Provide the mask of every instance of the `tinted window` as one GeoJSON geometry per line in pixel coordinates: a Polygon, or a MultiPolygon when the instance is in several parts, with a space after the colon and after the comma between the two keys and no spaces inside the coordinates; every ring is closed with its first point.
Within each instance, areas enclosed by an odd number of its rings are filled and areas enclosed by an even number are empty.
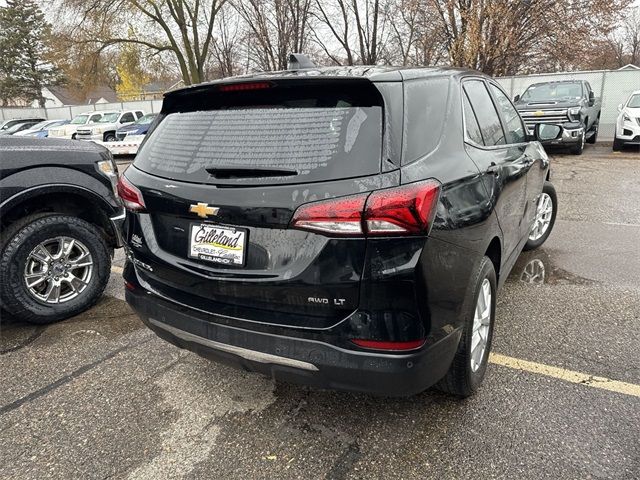
{"type": "Polygon", "coordinates": [[[99,121],[101,119],[102,115],[103,114],[98,114],[96,115],[92,115],[89,121],[89,123],[95,123],[99,121]]]}
{"type": "MultiPolygon", "coordinates": [[[[225,183],[259,184],[270,183],[296,183],[354,177],[380,173],[383,106],[357,103],[346,88],[339,88],[329,92],[307,87],[299,89],[234,94],[237,102],[226,100],[230,95],[224,96],[216,109],[168,113],[152,132],[136,158],[136,167],[150,173],[179,180],[218,184],[225,183]],[[294,172],[290,175],[246,178],[238,176],[221,179],[210,175],[211,168],[244,170],[268,169],[294,172]]],[[[376,102],[382,103],[382,99],[377,92],[376,102]]]]}
{"type": "Polygon", "coordinates": [[[481,130],[485,145],[490,146],[505,144],[505,138],[498,114],[484,82],[480,81],[468,81],[464,83],[464,88],[467,94],[481,130]]]}
{"type": "Polygon", "coordinates": [[[409,163],[431,152],[437,145],[440,140],[445,120],[447,109],[449,77],[424,80],[405,81],[405,107],[403,163],[409,163]]]}
{"type": "Polygon", "coordinates": [[[475,114],[472,109],[467,96],[465,92],[463,95],[464,112],[465,130],[468,138],[474,142],[480,145],[484,144],[483,140],[477,120],[475,114]]]}
{"type": "Polygon", "coordinates": [[[491,88],[496,99],[504,121],[507,132],[507,143],[521,143],[526,141],[526,134],[521,120],[516,110],[510,101],[502,91],[491,83],[491,88]]]}
{"type": "Polygon", "coordinates": [[[125,113],[121,118],[120,122],[123,123],[127,123],[134,122],[135,120],[133,113],[127,112],[129,113],[125,113]]]}

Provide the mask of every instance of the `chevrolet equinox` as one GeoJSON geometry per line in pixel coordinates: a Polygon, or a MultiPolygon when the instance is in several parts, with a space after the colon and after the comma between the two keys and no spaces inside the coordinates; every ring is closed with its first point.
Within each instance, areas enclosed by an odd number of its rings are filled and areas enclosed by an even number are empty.
{"type": "Polygon", "coordinates": [[[124,228],[128,260],[124,272],[127,300],[148,327],[165,340],[206,357],[288,381],[321,387],[399,396],[411,395],[432,386],[463,397],[474,393],[485,374],[495,320],[496,295],[521,251],[541,246],[551,232],[556,214],[556,194],[549,180],[549,159],[538,141],[559,138],[561,127],[539,124],[530,136],[512,103],[495,80],[476,72],[449,68],[404,69],[377,67],[302,68],[230,78],[167,93],[163,106],[135,160],[119,182],[119,193],[128,211],[124,228]]]}

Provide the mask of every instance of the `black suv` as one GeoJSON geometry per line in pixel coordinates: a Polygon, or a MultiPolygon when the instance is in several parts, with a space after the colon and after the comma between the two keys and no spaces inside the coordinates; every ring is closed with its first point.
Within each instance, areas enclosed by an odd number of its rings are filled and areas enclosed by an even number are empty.
{"type": "Polygon", "coordinates": [[[124,209],[116,196],[117,168],[109,152],[104,148],[91,143],[21,137],[0,138],[0,307],[22,320],[38,323],[49,323],[77,314],[94,304],[103,292],[109,278],[113,248],[121,246],[121,225],[124,219],[124,209]]]}
{"type": "MultiPolygon", "coordinates": [[[[471,395],[484,376],[491,342],[497,291],[522,249],[540,246],[552,230],[557,202],[549,177],[549,160],[540,144],[528,136],[521,118],[497,83],[479,73],[454,69],[403,69],[368,67],[288,71],[226,79],[168,93],[162,111],[133,164],[120,179],[119,192],[128,210],[124,228],[129,260],[124,270],[127,301],[158,336],[198,354],[282,379],[318,386],[393,395],[411,395],[439,382],[441,389],[460,395],[471,395]]],[[[561,127],[538,125],[535,134],[551,139],[561,134],[561,127]]]]}

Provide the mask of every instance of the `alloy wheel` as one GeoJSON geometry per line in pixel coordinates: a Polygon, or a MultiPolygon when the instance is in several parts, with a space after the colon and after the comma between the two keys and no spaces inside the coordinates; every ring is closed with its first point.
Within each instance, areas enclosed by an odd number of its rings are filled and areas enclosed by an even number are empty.
{"type": "Polygon", "coordinates": [[[538,199],[536,209],[536,216],[530,232],[529,239],[531,241],[536,241],[542,237],[547,231],[551,223],[553,212],[553,202],[550,196],[546,193],[542,193],[538,199]]]}
{"type": "Polygon", "coordinates": [[[485,278],[482,283],[476,305],[474,316],[471,345],[471,358],[470,360],[472,372],[476,372],[482,364],[487,346],[492,313],[492,298],[491,285],[489,279],[485,278]]]}
{"type": "Polygon", "coordinates": [[[93,273],[93,259],[87,247],[82,242],[70,237],[62,236],[46,240],[37,245],[27,257],[23,277],[28,292],[37,301],[48,304],[57,304],[69,301],[77,297],[89,286],[93,273]]]}

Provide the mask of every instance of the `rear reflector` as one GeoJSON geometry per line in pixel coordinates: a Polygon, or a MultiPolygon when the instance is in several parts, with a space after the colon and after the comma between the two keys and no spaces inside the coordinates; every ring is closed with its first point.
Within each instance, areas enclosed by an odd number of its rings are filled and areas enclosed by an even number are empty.
{"type": "Polygon", "coordinates": [[[224,85],[219,86],[219,92],[249,91],[264,89],[268,89],[272,85],[268,82],[251,82],[249,83],[239,83],[224,85]]]}
{"type": "Polygon", "coordinates": [[[361,347],[371,349],[393,351],[398,351],[411,350],[419,348],[426,343],[424,339],[410,341],[396,342],[382,341],[359,339],[352,339],[351,341],[355,344],[361,347]]]}
{"type": "Polygon", "coordinates": [[[292,228],[308,230],[344,236],[362,236],[419,235],[428,233],[435,214],[440,188],[440,183],[432,179],[424,181],[373,192],[315,202],[300,206],[296,211],[291,222],[292,228]]]}
{"type": "Polygon", "coordinates": [[[132,291],[136,290],[136,286],[132,283],[128,281],[124,281],[124,285],[127,290],[132,291]]]}
{"type": "Polygon", "coordinates": [[[131,211],[142,211],[146,209],[142,194],[139,189],[132,184],[128,180],[123,174],[119,179],[117,185],[117,191],[119,196],[122,200],[125,207],[126,208],[131,211]]]}

